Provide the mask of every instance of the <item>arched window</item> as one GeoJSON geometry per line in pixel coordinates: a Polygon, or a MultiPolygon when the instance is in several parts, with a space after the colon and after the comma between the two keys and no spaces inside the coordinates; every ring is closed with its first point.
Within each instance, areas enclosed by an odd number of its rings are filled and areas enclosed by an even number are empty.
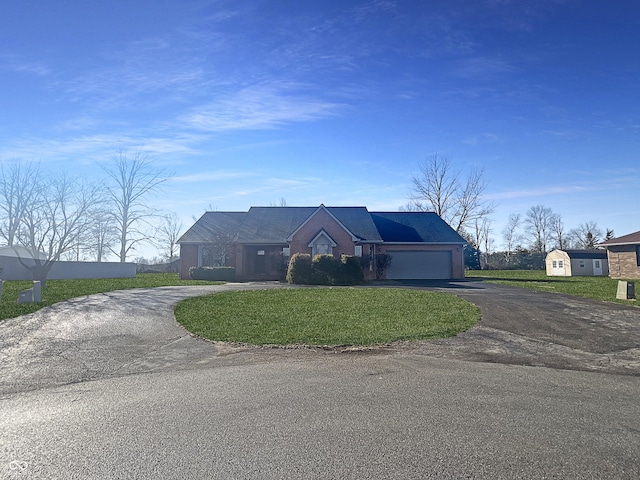
{"type": "Polygon", "coordinates": [[[337,245],[326,232],[323,230],[314,237],[314,239],[307,245],[312,248],[312,257],[319,254],[333,254],[333,248],[337,246],[337,245]]]}

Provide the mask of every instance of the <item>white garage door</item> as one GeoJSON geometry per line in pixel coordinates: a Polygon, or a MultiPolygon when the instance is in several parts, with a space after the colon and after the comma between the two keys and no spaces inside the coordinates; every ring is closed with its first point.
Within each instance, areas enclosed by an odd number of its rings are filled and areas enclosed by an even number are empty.
{"type": "Polygon", "coordinates": [[[392,257],[391,264],[387,271],[386,279],[448,279],[452,278],[452,257],[451,252],[443,251],[418,252],[414,251],[387,251],[392,257]]]}

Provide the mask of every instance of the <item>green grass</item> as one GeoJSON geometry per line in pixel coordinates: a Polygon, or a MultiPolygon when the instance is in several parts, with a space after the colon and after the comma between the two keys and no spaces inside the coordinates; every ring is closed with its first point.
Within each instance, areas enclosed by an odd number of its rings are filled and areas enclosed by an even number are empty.
{"type": "MultiPolygon", "coordinates": [[[[637,300],[617,300],[616,296],[618,280],[602,276],[591,276],[559,277],[547,276],[545,271],[539,270],[534,271],[524,270],[485,270],[479,271],[473,270],[466,273],[467,278],[480,278],[488,282],[530,289],[538,291],[552,292],[573,295],[603,301],[608,301],[632,305],[639,305],[637,300]]],[[[640,286],[640,282],[636,282],[636,289],[640,286]]]]}
{"type": "Polygon", "coordinates": [[[302,288],[271,290],[226,292],[185,300],[178,304],[175,311],[176,318],[186,329],[199,336],[213,340],[257,344],[289,345],[294,344],[331,346],[342,345],[371,345],[403,340],[414,340],[449,337],[468,329],[480,318],[479,308],[450,294],[436,292],[389,288],[302,288]]]}
{"type": "Polygon", "coordinates": [[[19,291],[33,287],[33,281],[4,281],[3,286],[2,298],[0,304],[0,320],[31,313],[49,305],[72,298],[93,294],[117,290],[136,288],[150,288],[164,286],[193,285],[208,285],[222,282],[195,281],[191,280],[180,280],[177,274],[140,274],[133,278],[101,279],[47,280],[47,287],[42,290],[42,302],[31,304],[17,304],[19,291]]]}

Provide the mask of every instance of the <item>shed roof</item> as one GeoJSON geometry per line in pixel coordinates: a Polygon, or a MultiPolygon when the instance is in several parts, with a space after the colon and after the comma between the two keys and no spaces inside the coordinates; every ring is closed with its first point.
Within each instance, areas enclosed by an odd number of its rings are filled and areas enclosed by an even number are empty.
{"type": "Polygon", "coordinates": [[[607,259],[607,255],[606,250],[602,249],[568,249],[564,250],[570,258],[579,259],[607,259]]]}

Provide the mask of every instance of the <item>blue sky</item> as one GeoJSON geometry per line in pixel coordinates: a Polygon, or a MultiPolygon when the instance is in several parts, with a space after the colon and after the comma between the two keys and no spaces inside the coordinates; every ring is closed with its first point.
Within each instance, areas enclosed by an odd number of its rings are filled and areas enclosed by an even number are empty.
{"type": "Polygon", "coordinates": [[[161,0],[113,1],[65,0],[55,1],[5,1],[0,18],[0,161],[37,160],[45,167],[100,179],[100,165],[108,165],[119,150],[142,151],[173,176],[154,205],[182,217],[186,227],[206,209],[245,210],[254,205],[274,204],[283,197],[289,205],[365,205],[371,210],[396,210],[406,202],[418,163],[436,153],[450,157],[456,169],[484,168],[487,199],[497,203],[492,226],[497,247],[503,242],[500,233],[508,215],[542,204],[561,214],[568,229],[590,220],[621,235],[640,230],[640,4],[634,1],[507,1],[410,1],[161,0]]]}

